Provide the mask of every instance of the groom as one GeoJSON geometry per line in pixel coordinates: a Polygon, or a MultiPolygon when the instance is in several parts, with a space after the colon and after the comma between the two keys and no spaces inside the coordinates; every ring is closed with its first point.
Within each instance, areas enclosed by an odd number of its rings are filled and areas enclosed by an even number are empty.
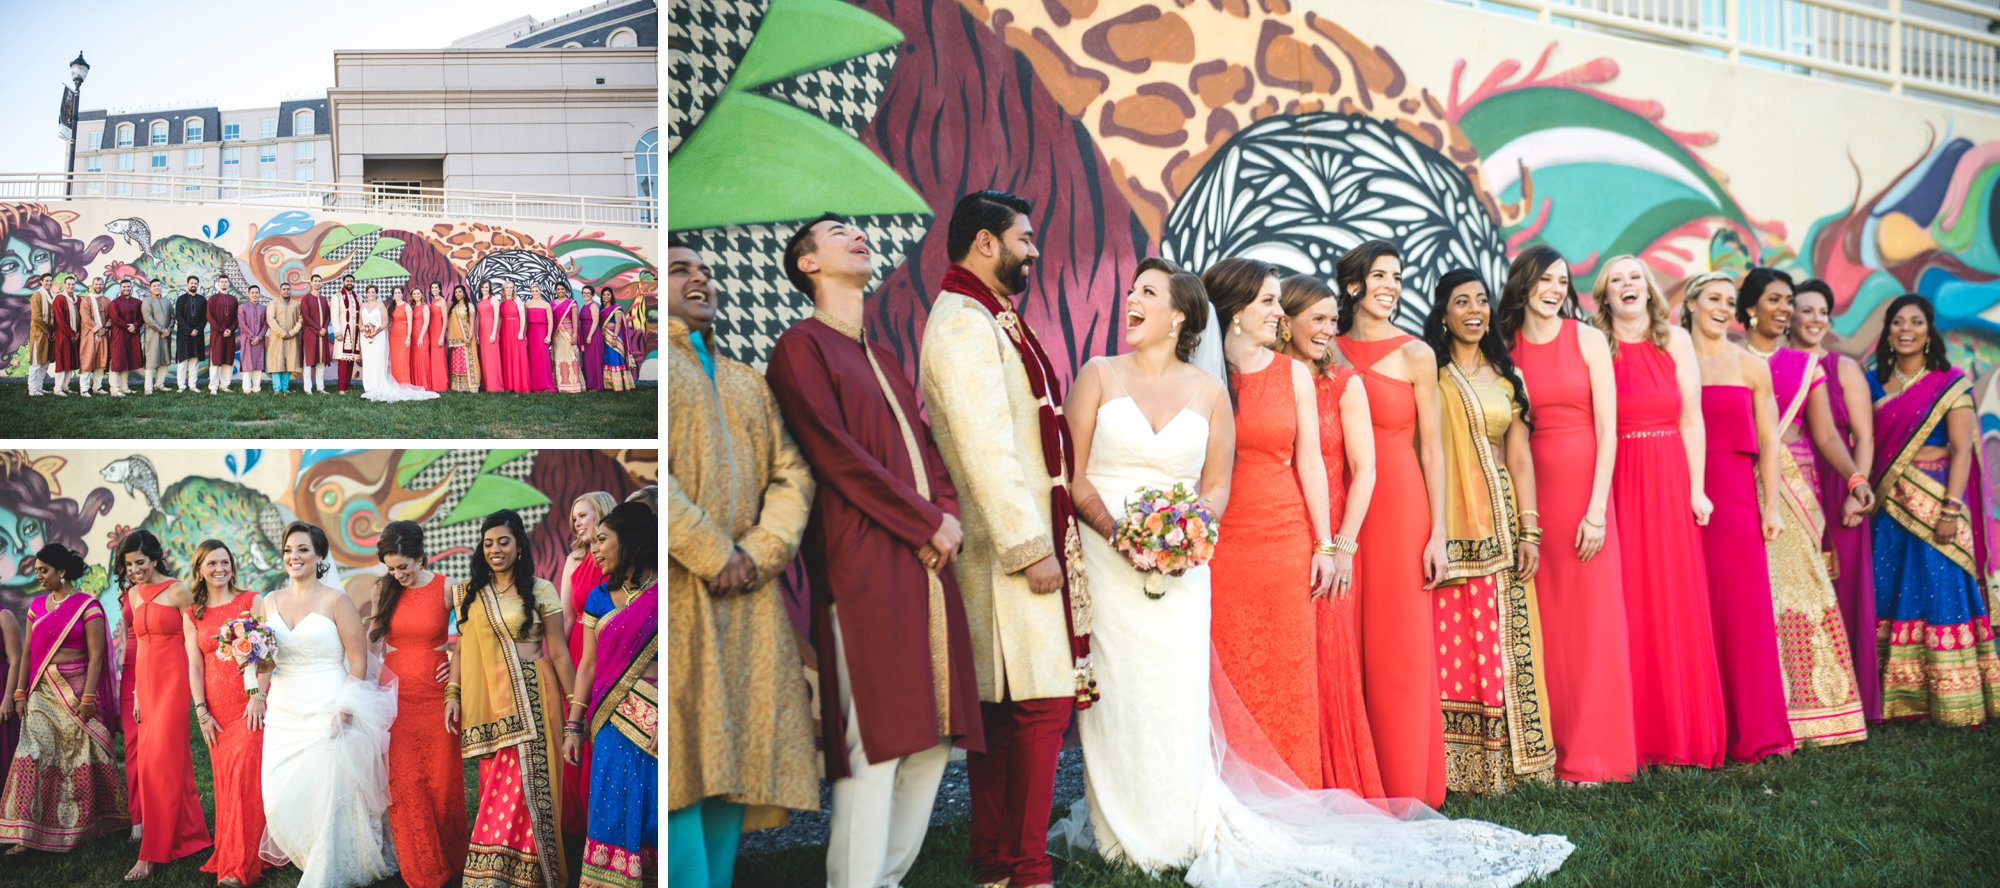
{"type": "Polygon", "coordinates": [[[1051,884],[1052,870],[1046,843],[1057,755],[1072,709],[1087,707],[1096,694],[1088,663],[1088,595],[1081,572],[1080,541],[1067,486],[1073,457],[1054,366],[1011,300],[1023,293],[1037,256],[1029,201],[1000,191],[980,191],[961,198],[949,222],[947,250],[952,263],[928,318],[920,353],[921,385],[941,454],[959,494],[964,520],[964,550],[957,573],[970,627],[986,736],[985,752],[967,755],[973,812],[968,860],[977,883],[1022,888],[1051,884]]]}

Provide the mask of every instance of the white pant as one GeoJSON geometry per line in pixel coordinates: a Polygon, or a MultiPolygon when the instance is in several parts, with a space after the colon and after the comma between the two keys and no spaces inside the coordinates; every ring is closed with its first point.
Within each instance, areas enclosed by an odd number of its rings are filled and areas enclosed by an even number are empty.
{"type": "Polygon", "coordinates": [[[840,702],[845,716],[845,748],[851,776],[833,782],[831,828],[826,867],[829,888],[897,888],[913,866],[925,837],[935,798],[951,749],[947,743],[901,758],[871,765],[862,746],[859,722],[851,690],[837,613],[832,618],[840,702]]]}
{"type": "Polygon", "coordinates": [[[46,382],[49,378],[53,365],[48,363],[30,363],[27,384],[31,394],[39,395],[44,393],[46,382]]]}

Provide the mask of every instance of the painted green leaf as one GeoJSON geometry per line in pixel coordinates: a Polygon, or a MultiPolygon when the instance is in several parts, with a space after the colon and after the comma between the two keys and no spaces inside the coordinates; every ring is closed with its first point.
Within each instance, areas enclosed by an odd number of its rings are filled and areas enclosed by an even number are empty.
{"type": "Polygon", "coordinates": [[[406,487],[412,478],[450,451],[441,449],[415,449],[403,451],[397,471],[397,486],[406,487]]]}
{"type": "Polygon", "coordinates": [[[502,509],[520,510],[533,506],[550,504],[550,499],[526,483],[502,475],[481,474],[440,524],[446,526],[481,519],[492,512],[502,509]]]}
{"type": "Polygon", "coordinates": [[[355,223],[335,229],[320,243],[321,257],[363,235],[373,233],[381,230],[380,226],[364,223],[355,223]]]}
{"type": "Polygon", "coordinates": [[[365,281],[403,276],[409,273],[395,262],[385,257],[377,255],[371,255],[354,273],[359,281],[365,281]]]}
{"type": "Polygon", "coordinates": [[[673,189],[669,206],[669,229],[684,230],[746,224],[798,221],[829,211],[850,215],[929,213],[929,208],[909,184],[858,141],[818,117],[790,105],[755,94],[734,92],[721,96],[670,160],[680,187],[673,189]]]}
{"type": "Polygon", "coordinates": [[[497,449],[489,451],[485,460],[480,470],[481,474],[486,474],[532,451],[524,449],[497,449]]]}
{"type": "Polygon", "coordinates": [[[840,0],[772,0],[753,40],[725,89],[740,92],[891,47],[902,41],[904,35],[890,23],[854,5],[840,0]]]}
{"type": "Polygon", "coordinates": [[[383,254],[395,249],[402,247],[405,243],[403,240],[391,237],[380,237],[376,241],[372,251],[373,254],[383,254]]]}

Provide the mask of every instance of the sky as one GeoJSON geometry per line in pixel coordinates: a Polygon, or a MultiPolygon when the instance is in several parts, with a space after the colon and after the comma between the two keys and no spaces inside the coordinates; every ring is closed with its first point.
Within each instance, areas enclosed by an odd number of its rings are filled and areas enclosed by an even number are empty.
{"type": "Polygon", "coordinates": [[[589,6],[594,0],[338,0],[299,5],[278,0],[205,0],[199,4],[108,0],[68,4],[39,0],[0,0],[0,14],[16,48],[0,56],[0,173],[62,172],[68,149],[56,130],[63,86],[69,81],[68,66],[80,49],[91,67],[82,92],[83,110],[215,106],[223,109],[274,106],[283,100],[323,96],[333,84],[332,54],[334,50],[440,48],[456,39],[525,15],[542,21],[589,6]]]}

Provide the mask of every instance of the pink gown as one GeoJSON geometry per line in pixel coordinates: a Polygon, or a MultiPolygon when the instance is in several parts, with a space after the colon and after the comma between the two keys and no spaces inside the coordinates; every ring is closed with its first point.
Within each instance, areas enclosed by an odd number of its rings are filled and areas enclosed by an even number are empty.
{"type": "MultiPolygon", "coordinates": [[[[1865,716],[1872,721],[1881,719],[1881,671],[1876,629],[1875,591],[1873,579],[1871,526],[1868,521],[1850,529],[1841,523],[1848,482],[1816,450],[1812,455],[1818,476],[1820,501],[1827,520],[1825,548],[1831,554],[1832,576],[1847,635],[1865,716]]],[[[1852,425],[1839,375],[1839,355],[1830,353],[1820,359],[1833,419],[1843,441],[1853,447],[1852,425]]]]}
{"type": "Polygon", "coordinates": [[[526,314],[526,348],[529,371],[529,392],[555,392],[551,336],[551,310],[549,306],[524,303],[526,314]]]}
{"type": "Polygon", "coordinates": [[[1710,586],[1710,603],[1727,720],[1727,754],[1732,759],[1752,763],[1773,754],[1788,754],[1794,748],[1776,636],[1776,621],[1756,486],[1757,441],[1751,388],[1719,384],[1702,388],[1706,441],[1706,490],[1714,506],[1710,522],[1702,529],[1710,586]]]}
{"type": "Polygon", "coordinates": [[[502,298],[500,308],[500,348],[502,355],[502,370],[505,381],[504,390],[511,392],[530,392],[529,348],[523,338],[524,328],[524,305],[518,300],[502,298]]]}
{"type": "Polygon", "coordinates": [[[1726,729],[1710,608],[1709,577],[1700,531],[1691,509],[1691,487],[1684,444],[1678,428],[1681,402],[1673,356],[1649,342],[1621,342],[1615,358],[1619,438],[1611,496],[1620,538],[1633,686],[1635,734],[1639,764],[1719,767],[1723,760],[1726,729]]]}

